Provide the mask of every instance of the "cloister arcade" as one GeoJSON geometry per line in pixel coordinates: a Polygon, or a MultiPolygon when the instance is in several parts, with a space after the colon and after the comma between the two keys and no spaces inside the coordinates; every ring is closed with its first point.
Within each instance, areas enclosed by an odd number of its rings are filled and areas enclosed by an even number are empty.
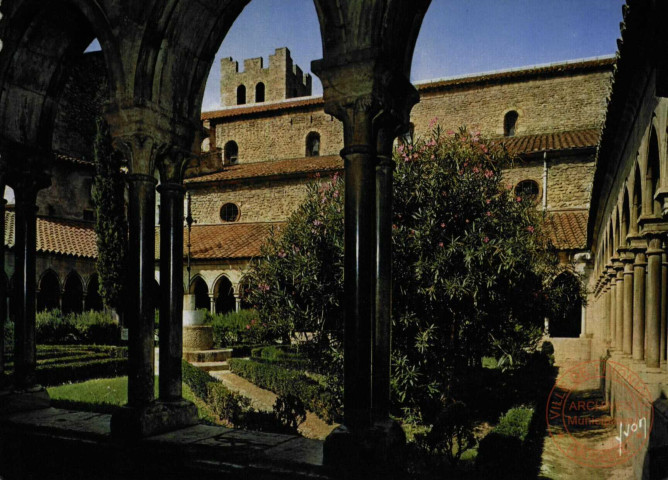
{"type": "MultiPolygon", "coordinates": [[[[115,147],[127,160],[129,193],[128,216],[130,237],[128,301],[129,351],[128,405],[112,416],[111,431],[117,436],[142,437],[196,423],[195,407],[181,398],[181,375],[183,279],[183,168],[190,156],[197,153],[206,133],[201,128],[200,111],[204,87],[215,53],[232,24],[249,0],[161,1],[99,0],[6,0],[2,2],[0,70],[0,183],[10,185],[16,193],[15,258],[16,342],[12,397],[25,408],[33,399],[35,406],[43,406],[47,393],[35,385],[35,201],[37,192],[49,184],[53,126],[68,64],[97,37],[105,59],[109,88],[105,114],[115,147]],[[160,360],[158,400],[154,399],[154,248],[156,171],[160,180],[160,360]]],[[[408,125],[408,115],[419,96],[409,80],[413,49],[430,0],[315,1],[322,36],[323,58],[313,63],[313,71],[323,80],[325,111],[340,120],[344,131],[346,256],[345,261],[346,324],[345,355],[345,428],[333,434],[325,445],[326,458],[371,443],[380,454],[392,437],[389,433],[390,263],[392,142],[408,125]]],[[[72,309],[85,288],[72,276],[67,304],[72,309]]],[[[11,410],[12,401],[3,403],[11,410]]]]}

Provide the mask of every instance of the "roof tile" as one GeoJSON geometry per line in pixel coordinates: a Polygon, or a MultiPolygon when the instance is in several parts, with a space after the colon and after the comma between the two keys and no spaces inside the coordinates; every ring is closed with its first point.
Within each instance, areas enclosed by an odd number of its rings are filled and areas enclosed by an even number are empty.
{"type": "Polygon", "coordinates": [[[562,250],[574,250],[586,248],[586,232],[588,216],[588,211],[584,210],[573,210],[569,211],[559,211],[549,213],[546,219],[546,225],[548,234],[555,248],[562,250]]]}
{"type": "Polygon", "coordinates": [[[559,151],[582,148],[593,148],[598,145],[599,137],[599,130],[593,129],[587,129],[583,130],[558,132],[512,137],[504,137],[502,141],[510,153],[521,155],[525,155],[545,151],[559,151]]]}

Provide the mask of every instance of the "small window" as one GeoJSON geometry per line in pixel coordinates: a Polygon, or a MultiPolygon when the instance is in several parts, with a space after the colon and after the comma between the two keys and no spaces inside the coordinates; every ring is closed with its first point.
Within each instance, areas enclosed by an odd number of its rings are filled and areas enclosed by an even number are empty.
{"type": "Polygon", "coordinates": [[[527,199],[535,202],[538,200],[539,192],[539,186],[537,182],[533,180],[523,180],[516,185],[515,190],[515,194],[523,199],[527,199]]]}
{"type": "Polygon", "coordinates": [[[255,94],[255,101],[259,103],[260,102],[264,102],[265,100],[265,87],[264,83],[261,82],[256,85],[255,94]]]}
{"type": "Polygon", "coordinates": [[[237,205],[233,203],[225,203],[221,208],[220,213],[220,217],[223,222],[234,222],[238,220],[240,215],[240,211],[237,205]]]}
{"type": "Polygon", "coordinates": [[[320,134],[316,132],[312,132],[308,134],[306,142],[306,156],[309,157],[315,156],[319,156],[320,150],[320,134]]]}
{"type": "Polygon", "coordinates": [[[509,111],[504,118],[504,136],[514,136],[516,132],[516,125],[518,118],[518,113],[515,111],[509,111]]]}
{"type": "Polygon", "coordinates": [[[246,89],[244,85],[240,85],[237,89],[237,105],[241,105],[246,104],[246,89]]]}
{"type": "Polygon", "coordinates": [[[224,149],[224,165],[234,165],[238,163],[238,147],[237,143],[233,141],[230,141],[225,144],[224,149]]]}

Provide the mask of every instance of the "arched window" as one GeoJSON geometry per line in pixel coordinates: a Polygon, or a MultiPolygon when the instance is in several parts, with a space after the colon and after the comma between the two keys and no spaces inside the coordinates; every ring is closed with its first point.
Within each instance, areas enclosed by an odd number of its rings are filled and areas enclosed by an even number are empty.
{"type": "Polygon", "coordinates": [[[311,132],[307,135],[306,144],[306,157],[319,156],[320,150],[320,134],[316,132],[311,132]]]}
{"type": "Polygon", "coordinates": [[[82,282],[77,273],[73,272],[68,277],[65,283],[62,300],[62,310],[64,314],[71,313],[81,313],[83,310],[83,287],[82,282]]]}
{"type": "Polygon", "coordinates": [[[208,292],[208,287],[206,283],[202,278],[198,276],[193,281],[191,285],[190,293],[195,295],[195,310],[203,309],[210,310],[210,302],[208,292]]]}
{"type": "Polygon", "coordinates": [[[103,302],[101,297],[99,293],[99,285],[98,278],[97,274],[93,274],[89,282],[86,296],[85,301],[85,309],[88,310],[101,311],[103,308],[103,302]]]}
{"type": "Polygon", "coordinates": [[[236,142],[232,141],[228,141],[224,147],[224,165],[234,165],[238,163],[238,146],[236,142]]]}
{"type": "Polygon", "coordinates": [[[232,203],[225,203],[221,208],[220,213],[220,217],[223,222],[234,222],[238,220],[240,216],[240,209],[236,204],[232,203]]]}
{"type": "Polygon", "coordinates": [[[246,87],[243,85],[239,85],[237,89],[237,105],[241,105],[246,104],[246,87]]]}
{"type": "Polygon", "coordinates": [[[56,273],[49,269],[42,277],[39,284],[39,291],[37,295],[37,310],[38,312],[46,310],[59,309],[60,307],[60,286],[56,273]]]}
{"type": "Polygon", "coordinates": [[[533,202],[537,202],[539,198],[539,186],[537,182],[533,180],[523,180],[518,183],[515,188],[515,192],[516,196],[529,200],[533,202]]]}
{"type": "Polygon", "coordinates": [[[255,92],[255,101],[259,103],[260,102],[264,102],[265,100],[265,87],[264,83],[260,82],[256,85],[255,92]]]}
{"type": "Polygon", "coordinates": [[[215,313],[222,314],[235,311],[236,307],[236,303],[234,295],[232,283],[230,281],[227,277],[221,277],[217,283],[215,289],[215,313]]]}
{"type": "Polygon", "coordinates": [[[518,113],[515,111],[510,111],[505,114],[504,120],[504,136],[514,136],[516,132],[516,125],[518,118],[518,113]]]}

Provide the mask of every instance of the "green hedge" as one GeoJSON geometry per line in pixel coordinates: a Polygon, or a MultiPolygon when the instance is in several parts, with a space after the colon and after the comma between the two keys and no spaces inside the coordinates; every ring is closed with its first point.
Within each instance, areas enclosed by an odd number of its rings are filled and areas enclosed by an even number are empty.
{"type": "Polygon", "coordinates": [[[216,379],[206,372],[190,364],[190,363],[182,359],[182,381],[188,385],[196,396],[202,400],[206,400],[208,395],[208,383],[218,383],[216,379]]]}
{"type": "Polygon", "coordinates": [[[266,336],[266,327],[260,323],[258,311],[249,309],[236,312],[232,312],[225,314],[211,314],[207,312],[206,317],[206,322],[211,324],[213,329],[214,343],[217,348],[225,348],[234,345],[251,345],[255,346],[263,341],[266,336]]]}
{"type": "Polygon", "coordinates": [[[272,391],[280,396],[294,395],[305,405],[307,409],[315,413],[330,424],[341,414],[336,407],[334,395],[314,380],[299,372],[286,369],[276,365],[261,363],[252,360],[230,359],[230,370],[258,386],[272,391]]]}
{"type": "Polygon", "coordinates": [[[484,472],[496,475],[496,478],[524,478],[530,475],[533,467],[532,462],[526,460],[531,456],[531,446],[528,441],[531,431],[531,426],[537,411],[533,407],[522,406],[512,408],[500,417],[499,422],[489,434],[481,440],[475,465],[484,472]]]}
{"type": "Polygon", "coordinates": [[[120,341],[121,328],[108,313],[93,311],[88,311],[77,314],[64,314],[58,310],[52,310],[36,313],[36,339],[39,344],[96,344],[117,345],[120,341]]]}
{"type": "Polygon", "coordinates": [[[310,362],[297,353],[292,351],[293,347],[284,345],[270,345],[251,349],[251,356],[253,360],[262,363],[267,363],[285,367],[290,369],[305,370],[309,368],[310,362]]]}

